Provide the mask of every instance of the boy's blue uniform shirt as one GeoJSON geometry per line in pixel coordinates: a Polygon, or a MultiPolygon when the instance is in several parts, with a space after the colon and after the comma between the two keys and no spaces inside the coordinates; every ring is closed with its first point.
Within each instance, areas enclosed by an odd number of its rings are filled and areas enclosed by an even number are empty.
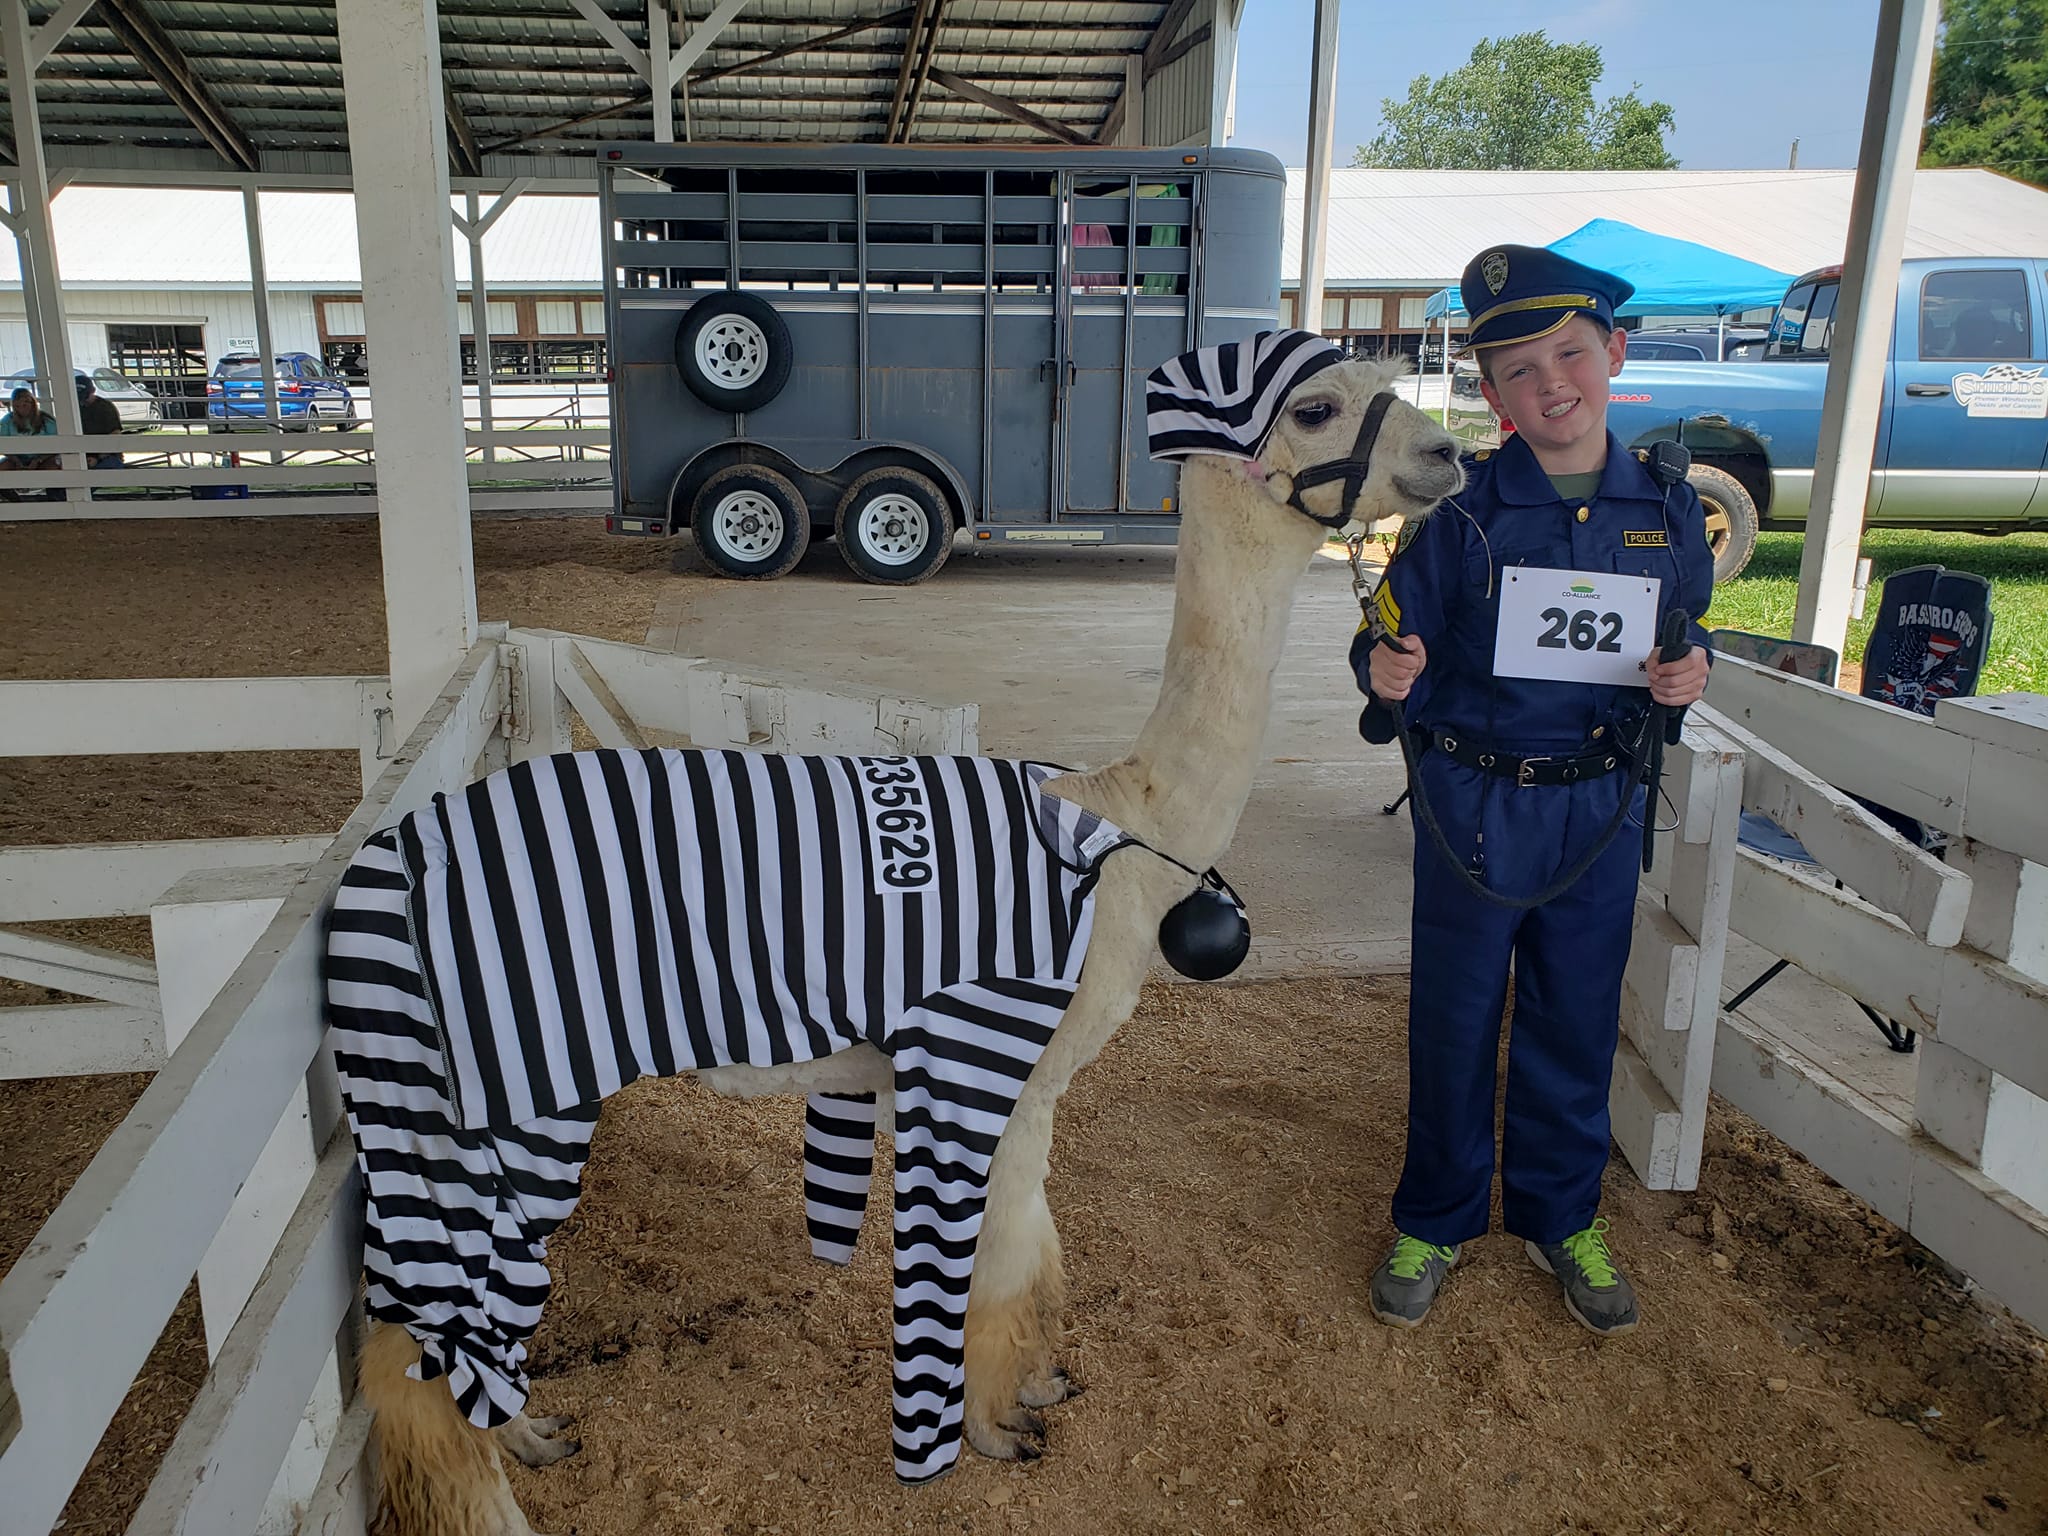
{"type": "Polygon", "coordinates": [[[1428,659],[1403,712],[1408,727],[1428,726],[1517,755],[1584,749],[1594,730],[1642,714],[1649,705],[1648,689],[1492,676],[1503,569],[1516,565],[1652,576],[1660,579],[1659,622],[1675,606],[1691,616],[1693,643],[1708,643],[1698,620],[1712,599],[1712,563],[1700,500],[1688,483],[1665,489],[1610,433],[1606,463],[1596,496],[1584,503],[1563,501],[1524,440],[1514,435],[1501,450],[1466,457],[1467,489],[1422,522],[1391,563],[1349,654],[1360,688],[1370,695],[1369,658],[1378,630],[1422,638],[1428,659]]]}
{"type": "MultiPolygon", "coordinates": [[[[1488,1230],[1499,1039],[1511,963],[1517,1003],[1509,1051],[1500,1165],[1503,1219],[1510,1233],[1547,1244],[1587,1227],[1597,1212],[1610,1135],[1608,1096],[1637,883],[1640,839],[1617,835],[1581,878],[1546,904],[1518,912],[1479,899],[1418,826],[1414,859],[1409,1040],[1409,1134],[1403,1175],[1392,1204],[1396,1228],[1430,1243],[1459,1244],[1488,1230]]],[[[1466,461],[1469,487],[1416,528],[1392,562],[1350,653],[1360,687],[1370,693],[1368,666],[1377,628],[1422,638],[1428,655],[1403,713],[1408,727],[1429,726],[1515,756],[1572,754],[1621,736],[1631,745],[1651,701],[1647,689],[1493,676],[1503,569],[1516,565],[1658,576],[1660,621],[1675,605],[1697,620],[1711,599],[1712,567],[1699,500],[1688,484],[1665,489],[1611,436],[1597,493],[1584,503],[1563,500],[1523,439],[1466,461]]],[[[1625,768],[1565,785],[1521,786],[1430,750],[1419,761],[1417,795],[1427,795],[1458,862],[1493,891],[1524,898],[1552,883],[1593,849],[1625,799],[1639,818],[1649,812],[1634,772],[1625,768]]]]}

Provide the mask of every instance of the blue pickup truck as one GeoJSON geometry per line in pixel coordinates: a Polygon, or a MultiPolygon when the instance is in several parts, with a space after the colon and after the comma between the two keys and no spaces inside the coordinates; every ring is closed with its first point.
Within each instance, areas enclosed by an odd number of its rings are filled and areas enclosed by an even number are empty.
{"type": "MultiPolygon", "coordinates": [[[[1903,262],[1866,520],[1870,525],[1995,533],[2048,527],[2048,259],[1930,258],[1903,262]]],[[[1810,499],[1840,269],[1830,266],[1797,278],[1775,311],[1761,358],[1738,363],[1629,361],[1611,385],[1609,427],[1628,446],[1675,437],[1692,452],[1692,480],[1707,509],[1718,581],[1736,575],[1750,559],[1758,530],[1802,528],[1810,499]]],[[[1493,424],[1473,390],[1453,389],[1450,423],[1468,441],[1490,437],[1493,424]]]]}

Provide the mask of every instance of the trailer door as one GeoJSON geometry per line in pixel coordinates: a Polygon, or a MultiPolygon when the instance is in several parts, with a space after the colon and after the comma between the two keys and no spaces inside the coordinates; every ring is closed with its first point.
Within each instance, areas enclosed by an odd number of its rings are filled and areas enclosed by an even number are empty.
{"type": "Polygon", "coordinates": [[[1069,173],[1067,320],[1068,395],[1062,414],[1067,507],[1076,513],[1103,515],[1168,511],[1165,495],[1153,495],[1148,466],[1143,390],[1148,371],[1187,348],[1193,196],[1192,180],[1069,173]]]}
{"type": "Polygon", "coordinates": [[[1060,295],[1062,252],[1058,173],[999,171],[992,174],[991,333],[989,379],[992,425],[983,502],[993,521],[1009,523],[1047,522],[1061,504],[1057,457],[1060,399],[1064,380],[1060,295]]]}

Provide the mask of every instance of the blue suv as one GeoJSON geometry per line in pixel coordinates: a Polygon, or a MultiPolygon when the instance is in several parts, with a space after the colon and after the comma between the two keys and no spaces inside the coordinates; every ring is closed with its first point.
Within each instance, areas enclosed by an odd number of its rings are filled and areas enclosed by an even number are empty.
{"type": "MultiPolygon", "coordinates": [[[[279,412],[282,428],[311,431],[330,426],[349,431],[359,424],[354,401],[348,386],[316,357],[301,351],[275,355],[279,412]]],[[[266,425],[263,382],[260,355],[249,353],[231,353],[217,362],[207,386],[207,419],[210,431],[264,430],[266,425]]]]}

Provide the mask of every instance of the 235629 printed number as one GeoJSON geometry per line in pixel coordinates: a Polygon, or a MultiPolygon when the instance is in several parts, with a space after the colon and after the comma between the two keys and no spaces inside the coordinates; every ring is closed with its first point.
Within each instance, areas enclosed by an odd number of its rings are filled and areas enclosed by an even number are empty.
{"type": "Polygon", "coordinates": [[[862,759],[861,772],[877,892],[918,892],[932,887],[936,880],[929,816],[919,770],[908,756],[862,759]]]}

